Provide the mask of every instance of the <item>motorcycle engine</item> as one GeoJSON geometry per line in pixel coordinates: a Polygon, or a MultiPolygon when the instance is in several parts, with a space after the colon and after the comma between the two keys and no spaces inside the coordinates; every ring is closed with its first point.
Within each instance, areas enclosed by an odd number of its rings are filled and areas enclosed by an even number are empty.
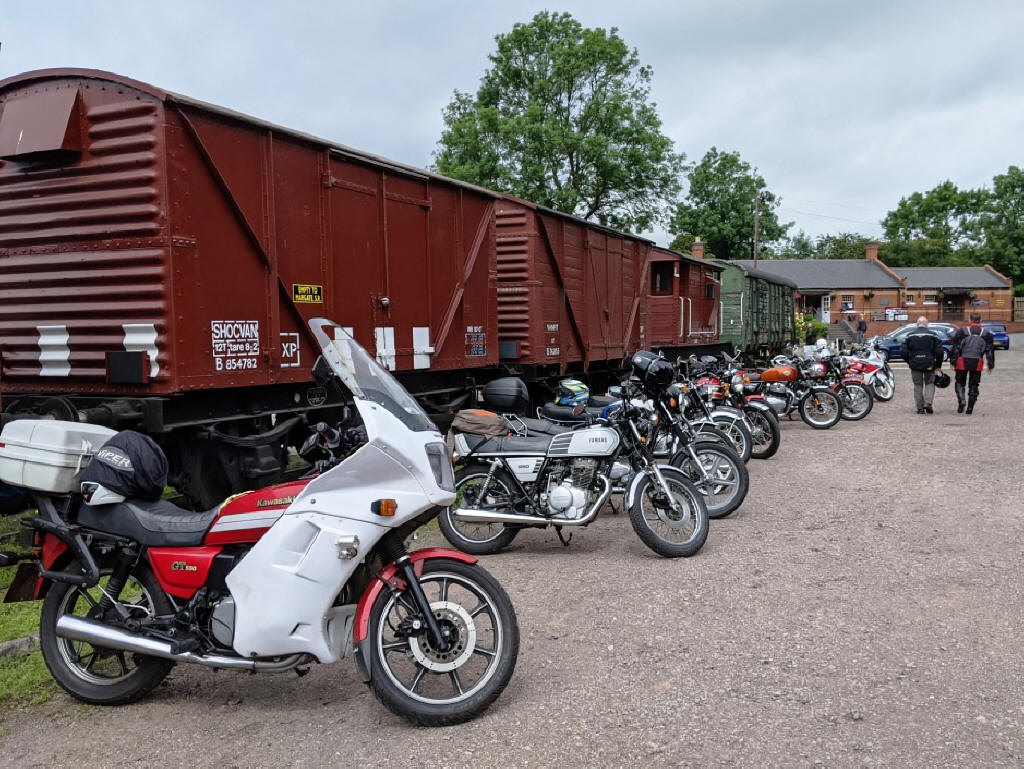
{"type": "Polygon", "coordinates": [[[229,595],[214,604],[210,619],[210,633],[217,642],[228,648],[232,647],[233,642],[235,615],[235,604],[233,598],[229,595]]]}
{"type": "Polygon", "coordinates": [[[586,513],[590,498],[590,492],[597,466],[597,461],[592,459],[576,459],[552,469],[548,476],[547,497],[548,512],[553,516],[571,520],[579,519],[586,513]]]}

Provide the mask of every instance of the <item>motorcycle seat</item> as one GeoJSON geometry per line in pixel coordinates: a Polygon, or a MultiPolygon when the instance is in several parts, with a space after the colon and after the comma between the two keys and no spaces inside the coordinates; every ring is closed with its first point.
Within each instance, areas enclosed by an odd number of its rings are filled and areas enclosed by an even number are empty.
{"type": "Polygon", "coordinates": [[[491,437],[473,434],[465,433],[464,437],[467,445],[474,454],[492,454],[496,453],[509,454],[521,453],[526,454],[546,453],[550,444],[552,435],[543,435],[532,437],[506,436],[491,437]]]}
{"type": "Polygon", "coordinates": [[[543,435],[551,436],[573,431],[571,427],[555,423],[545,419],[538,419],[527,417],[518,417],[519,421],[526,427],[528,437],[543,435]]]}
{"type": "Polygon", "coordinates": [[[221,505],[204,512],[192,512],[179,507],[165,500],[148,501],[144,500],[129,500],[121,503],[94,506],[82,505],[77,516],[79,525],[96,531],[124,536],[146,546],[157,547],[182,547],[197,546],[201,544],[209,527],[218,514],[221,505]]]}
{"type": "Polygon", "coordinates": [[[591,395],[588,401],[588,407],[594,407],[603,409],[604,407],[618,403],[621,399],[613,396],[599,395],[591,395]]]}
{"type": "Polygon", "coordinates": [[[557,422],[571,424],[582,424],[593,418],[600,417],[604,407],[586,407],[583,413],[578,415],[574,414],[575,406],[566,406],[550,403],[546,403],[541,407],[539,416],[546,419],[557,422]]]}

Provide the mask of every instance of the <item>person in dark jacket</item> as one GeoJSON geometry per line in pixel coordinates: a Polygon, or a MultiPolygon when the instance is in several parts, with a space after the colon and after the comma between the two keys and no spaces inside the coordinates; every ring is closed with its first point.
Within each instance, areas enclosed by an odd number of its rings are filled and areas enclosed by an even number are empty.
{"type": "Polygon", "coordinates": [[[906,336],[901,346],[901,352],[911,371],[916,405],[918,414],[933,413],[932,403],[935,389],[935,372],[941,369],[943,354],[943,346],[940,337],[933,331],[929,329],[929,321],[923,316],[916,321],[917,328],[906,336]]]}
{"type": "Polygon", "coordinates": [[[958,413],[963,413],[966,405],[966,413],[971,415],[978,397],[982,369],[986,360],[988,373],[992,373],[995,360],[993,338],[990,332],[980,326],[981,317],[979,313],[971,313],[969,326],[958,328],[952,339],[951,357],[955,362],[955,391],[958,402],[958,413]],[[967,389],[967,399],[965,404],[965,385],[967,389]]]}
{"type": "Polygon", "coordinates": [[[868,330],[868,324],[864,316],[862,314],[856,324],[858,339],[858,343],[863,344],[868,330]]]}

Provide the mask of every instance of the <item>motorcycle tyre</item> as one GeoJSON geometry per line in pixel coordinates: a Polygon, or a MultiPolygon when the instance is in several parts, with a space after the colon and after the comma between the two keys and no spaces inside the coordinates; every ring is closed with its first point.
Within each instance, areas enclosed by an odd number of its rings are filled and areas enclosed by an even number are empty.
{"type": "Polygon", "coordinates": [[[890,377],[876,376],[872,382],[871,388],[873,396],[877,401],[888,402],[892,400],[895,394],[895,386],[891,382],[890,377]]]}
{"type": "Polygon", "coordinates": [[[642,499],[648,485],[657,481],[649,474],[639,483],[636,491],[636,497],[628,512],[632,528],[644,544],[657,554],[665,558],[688,557],[693,556],[704,546],[709,530],[709,518],[703,497],[691,481],[686,478],[673,474],[672,481],[677,482],[685,488],[696,519],[696,525],[694,535],[688,542],[679,544],[667,542],[649,528],[643,516],[642,499]]]}
{"type": "MultiPolygon", "coordinates": [[[[40,623],[40,647],[44,661],[55,681],[72,697],[88,704],[109,706],[129,704],[146,696],[164,680],[176,663],[170,660],[131,653],[136,668],[126,679],[110,684],[98,684],[85,681],[69,669],[57,645],[64,640],[56,636],[56,624],[67,595],[78,590],[78,586],[66,583],[53,582],[48,591],[42,607],[40,623]]],[[[172,615],[175,610],[147,564],[140,564],[132,570],[131,575],[147,592],[152,600],[154,613],[158,615],[172,615]]],[[[101,569],[101,575],[109,576],[111,569],[101,569]]],[[[73,564],[68,568],[73,571],[78,567],[73,564]]]]}
{"type": "Polygon", "coordinates": [[[774,456],[780,448],[781,442],[781,433],[779,421],[774,411],[764,411],[757,409],[744,409],[748,420],[757,419],[764,419],[764,429],[771,435],[771,440],[764,449],[758,449],[755,444],[751,452],[751,457],[764,460],[774,456]]]}
{"type": "MultiPolygon", "coordinates": [[[[492,538],[483,541],[469,539],[459,532],[452,519],[452,507],[443,510],[438,517],[438,525],[443,535],[452,546],[461,551],[473,555],[490,555],[497,554],[511,543],[519,532],[518,528],[506,526],[492,538]]],[[[461,483],[469,478],[487,474],[487,469],[480,464],[472,464],[464,467],[455,473],[455,487],[458,492],[461,483]]],[[[492,477],[510,491],[516,487],[508,472],[503,468],[496,471],[492,477]]]]}
{"type": "MultiPolygon", "coordinates": [[[[726,436],[729,441],[729,447],[734,449],[735,452],[744,463],[748,462],[752,455],[753,447],[753,437],[748,427],[741,421],[735,422],[735,429],[741,434],[741,445],[737,445],[728,432],[721,427],[719,428],[726,436]]],[[[724,418],[721,423],[725,422],[724,418]]],[[[732,423],[729,428],[733,427],[732,423]]]]}
{"type": "Polygon", "coordinates": [[[416,726],[434,727],[460,724],[475,718],[486,710],[498,697],[510,681],[517,661],[520,638],[516,614],[510,598],[497,580],[480,566],[442,558],[425,561],[421,579],[436,571],[456,573],[479,583],[494,602],[506,639],[499,656],[498,668],[484,687],[464,701],[449,703],[424,703],[409,698],[389,678],[379,658],[376,635],[382,613],[391,596],[390,591],[381,591],[371,610],[369,624],[371,687],[375,695],[389,710],[416,726]]]}
{"type": "MultiPolygon", "coordinates": [[[[734,499],[727,505],[714,511],[707,509],[708,519],[721,519],[729,516],[742,505],[749,490],[749,473],[736,452],[715,442],[707,441],[696,441],[693,445],[694,451],[700,455],[702,449],[706,451],[710,449],[727,456],[736,468],[738,490],[734,499]]],[[[671,466],[681,470],[687,461],[691,461],[689,456],[685,451],[681,450],[674,455],[670,462],[671,466]]],[[[700,494],[705,507],[708,508],[705,496],[700,494]]],[[[699,493],[699,486],[691,479],[699,493]]]]}
{"type": "MultiPolygon", "coordinates": [[[[798,404],[798,409],[800,416],[803,421],[814,429],[824,430],[829,429],[834,426],[840,421],[843,409],[841,400],[835,394],[830,391],[827,394],[832,396],[836,400],[837,412],[834,418],[828,422],[819,424],[812,421],[807,415],[805,407],[814,393],[813,392],[803,397],[798,404]]],[[[827,395],[823,391],[820,395],[827,395]]]]}
{"type": "Polygon", "coordinates": [[[870,414],[873,408],[874,402],[874,396],[871,387],[859,382],[848,382],[844,385],[849,389],[861,389],[866,396],[868,405],[863,411],[859,412],[849,411],[844,404],[841,414],[841,418],[848,421],[860,421],[870,414]]]}

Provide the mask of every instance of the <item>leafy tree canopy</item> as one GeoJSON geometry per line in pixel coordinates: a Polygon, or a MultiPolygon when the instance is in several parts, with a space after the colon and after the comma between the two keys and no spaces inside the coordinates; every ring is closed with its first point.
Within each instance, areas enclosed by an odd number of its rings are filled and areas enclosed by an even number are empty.
{"type": "Polygon", "coordinates": [[[674,153],[672,142],[661,132],[661,121],[649,97],[652,69],[641,65],[636,48],[630,49],[615,29],[586,29],[569,14],[544,11],[496,38],[497,46],[475,96],[457,91],[443,113],[444,129],[435,156],[435,169],[443,174],[518,196],[551,208],[625,230],[644,231],[663,217],[668,204],[677,196],[684,155],[674,153]]]}
{"type": "Polygon", "coordinates": [[[722,152],[713,146],[697,164],[687,168],[688,191],[685,198],[677,204],[669,225],[670,232],[676,237],[672,247],[698,236],[705,241],[708,252],[721,259],[742,259],[752,257],[754,234],[754,199],[760,197],[759,235],[763,256],[770,256],[774,245],[780,242],[792,223],[782,224],[778,221],[777,210],[781,202],[774,194],[767,190],[765,181],[750,164],[741,159],[738,152],[722,152]]]}

